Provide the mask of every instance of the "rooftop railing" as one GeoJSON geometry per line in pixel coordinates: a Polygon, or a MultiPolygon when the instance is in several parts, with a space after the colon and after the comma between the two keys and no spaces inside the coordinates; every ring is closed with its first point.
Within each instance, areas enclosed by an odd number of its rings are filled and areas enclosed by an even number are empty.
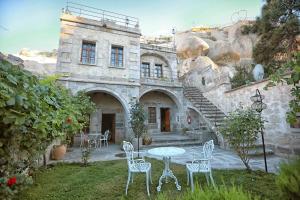
{"type": "Polygon", "coordinates": [[[79,16],[82,17],[99,21],[102,21],[103,23],[108,21],[122,26],[134,28],[139,28],[139,22],[138,18],[133,17],[126,15],[121,14],[100,9],[88,6],[81,4],[71,2],[67,2],[67,5],[64,11],[66,13],[79,16]]]}
{"type": "Polygon", "coordinates": [[[141,43],[140,42],[140,47],[145,49],[154,50],[168,52],[172,52],[172,53],[176,52],[176,51],[175,47],[165,47],[151,44],[141,43]]]}

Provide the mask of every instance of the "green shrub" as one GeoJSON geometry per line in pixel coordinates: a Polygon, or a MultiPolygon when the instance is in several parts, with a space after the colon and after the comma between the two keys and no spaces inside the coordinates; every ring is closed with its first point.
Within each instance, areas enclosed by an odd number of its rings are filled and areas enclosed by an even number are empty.
{"type": "Polygon", "coordinates": [[[283,199],[287,199],[292,200],[300,199],[300,159],[297,160],[290,163],[285,163],[281,164],[280,169],[279,175],[276,178],[276,183],[279,188],[283,199]]]}
{"type": "MultiPolygon", "coordinates": [[[[176,199],[181,200],[200,200],[198,199],[205,200],[246,200],[259,199],[256,197],[252,197],[249,193],[245,193],[240,187],[232,186],[233,187],[220,186],[220,187],[216,189],[208,187],[206,187],[202,189],[197,186],[196,185],[194,193],[189,190],[179,197],[176,199]]],[[[165,195],[167,194],[161,193],[163,194],[158,195],[157,200],[172,200],[175,198],[165,195]]]]}
{"type": "Polygon", "coordinates": [[[0,186],[0,196],[13,196],[20,185],[22,178],[18,175],[23,174],[25,178],[36,164],[38,159],[43,155],[46,149],[53,140],[58,139],[65,140],[80,131],[86,124],[88,119],[88,114],[95,108],[88,96],[82,93],[72,96],[71,92],[56,82],[58,76],[53,76],[41,80],[27,71],[23,70],[20,66],[16,66],[6,61],[0,60],[0,154],[0,179],[4,182],[16,176],[16,187],[5,188],[0,186]]]}
{"type": "Polygon", "coordinates": [[[236,72],[235,74],[230,80],[232,87],[232,89],[239,87],[243,85],[245,85],[249,84],[249,83],[254,81],[254,79],[252,73],[252,68],[254,67],[243,66],[237,65],[236,67],[235,65],[236,72]]]}
{"type": "Polygon", "coordinates": [[[258,136],[258,134],[263,127],[263,122],[260,117],[256,112],[250,108],[242,109],[240,108],[230,113],[226,118],[223,125],[220,130],[220,131],[224,138],[228,141],[230,146],[235,150],[248,170],[250,170],[249,162],[250,158],[248,154],[249,151],[254,145],[258,136]]]}

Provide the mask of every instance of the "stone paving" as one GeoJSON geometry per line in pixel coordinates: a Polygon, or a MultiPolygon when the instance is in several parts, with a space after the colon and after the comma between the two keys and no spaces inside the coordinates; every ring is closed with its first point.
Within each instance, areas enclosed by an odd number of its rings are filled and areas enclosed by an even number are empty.
{"type": "MultiPolygon", "coordinates": [[[[212,168],[217,169],[243,169],[245,168],[242,162],[238,156],[232,151],[220,149],[219,147],[215,147],[214,156],[212,163],[212,168]]],[[[103,147],[99,149],[93,149],[89,162],[100,161],[112,160],[125,159],[117,155],[125,153],[120,149],[120,145],[109,145],[109,147],[103,147]]],[[[183,148],[187,151],[180,156],[172,157],[172,162],[184,165],[187,161],[191,161],[193,159],[193,155],[197,155],[197,152],[201,152],[202,148],[201,146],[187,146],[183,148]]],[[[273,172],[274,173],[278,172],[280,162],[286,162],[287,159],[273,155],[267,157],[268,168],[269,172],[273,172]]],[[[74,148],[65,155],[64,160],[59,162],[81,162],[81,152],[80,148],[74,148]]],[[[250,160],[250,165],[252,169],[258,170],[264,170],[264,164],[263,157],[255,157],[250,160]]],[[[147,154],[147,157],[153,158],[161,160],[163,159],[160,157],[154,156],[147,154]]],[[[58,161],[50,161],[53,163],[58,161]]],[[[142,150],[147,150],[146,148],[142,150]]]]}

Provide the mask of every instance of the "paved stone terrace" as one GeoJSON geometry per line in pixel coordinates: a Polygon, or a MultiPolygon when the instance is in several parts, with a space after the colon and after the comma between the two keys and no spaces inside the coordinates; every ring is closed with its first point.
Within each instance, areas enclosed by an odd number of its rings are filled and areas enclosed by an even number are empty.
{"type": "MultiPolygon", "coordinates": [[[[212,167],[215,169],[243,169],[245,168],[242,162],[238,156],[232,151],[220,149],[219,147],[215,147],[214,156],[212,163],[212,167]]],[[[120,149],[120,145],[109,145],[109,147],[103,147],[100,149],[93,149],[90,160],[90,162],[99,161],[114,160],[125,159],[117,155],[125,153],[120,149]]],[[[187,161],[191,161],[193,158],[193,154],[203,151],[201,146],[187,146],[182,148],[186,150],[185,154],[178,156],[172,158],[172,162],[184,165],[187,161]]],[[[80,148],[73,148],[65,155],[64,160],[60,161],[50,161],[50,163],[61,162],[81,162],[81,152],[80,148]]],[[[280,157],[272,155],[272,156],[267,157],[268,168],[269,172],[273,172],[274,173],[278,172],[280,162],[286,162],[287,159],[280,157]]],[[[259,170],[264,170],[264,164],[263,157],[255,157],[250,160],[250,164],[252,169],[259,170]]],[[[153,158],[161,160],[163,159],[160,157],[154,156],[147,154],[147,157],[153,158]]]]}

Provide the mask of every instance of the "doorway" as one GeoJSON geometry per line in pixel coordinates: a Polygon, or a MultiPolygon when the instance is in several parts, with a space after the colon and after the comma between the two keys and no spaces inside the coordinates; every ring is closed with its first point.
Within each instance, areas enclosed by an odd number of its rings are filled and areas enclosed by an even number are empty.
{"type": "Polygon", "coordinates": [[[170,129],[170,108],[160,108],[161,120],[161,132],[168,132],[172,131],[170,129]]]}
{"type": "Polygon", "coordinates": [[[102,129],[101,130],[103,135],[105,131],[108,130],[110,131],[110,136],[109,141],[113,143],[115,143],[115,114],[102,114],[102,120],[101,124],[102,129]]]}

